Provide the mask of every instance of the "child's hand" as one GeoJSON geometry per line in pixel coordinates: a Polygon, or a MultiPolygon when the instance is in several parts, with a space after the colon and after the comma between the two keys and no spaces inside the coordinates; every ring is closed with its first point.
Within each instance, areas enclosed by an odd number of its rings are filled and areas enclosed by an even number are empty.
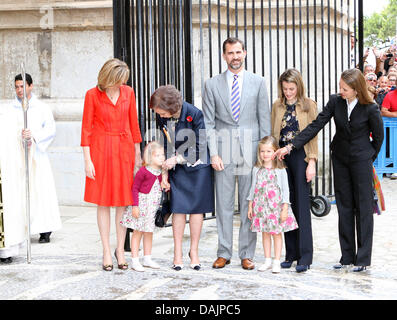
{"type": "Polygon", "coordinates": [[[281,213],[280,218],[282,223],[286,221],[288,217],[288,207],[284,207],[281,213]]]}
{"type": "Polygon", "coordinates": [[[132,216],[137,219],[139,218],[140,212],[139,207],[137,206],[133,206],[132,211],[132,216]]]}
{"type": "Polygon", "coordinates": [[[252,220],[252,203],[253,202],[249,201],[248,210],[248,219],[251,220],[252,220]]]}
{"type": "Polygon", "coordinates": [[[251,220],[252,220],[252,209],[249,209],[248,212],[248,219],[251,220]]]}

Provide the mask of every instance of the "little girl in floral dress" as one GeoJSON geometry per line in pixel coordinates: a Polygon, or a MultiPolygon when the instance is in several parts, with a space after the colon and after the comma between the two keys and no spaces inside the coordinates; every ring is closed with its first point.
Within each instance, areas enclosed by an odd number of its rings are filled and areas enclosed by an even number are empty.
{"type": "Polygon", "coordinates": [[[272,160],[272,156],[278,148],[278,144],[276,140],[273,136],[268,136],[259,141],[257,152],[257,161],[252,172],[252,180],[250,192],[248,198],[249,202],[248,217],[252,222],[251,228],[252,232],[262,232],[262,236],[265,258],[265,263],[257,270],[264,271],[272,267],[272,273],[280,273],[280,260],[282,248],[282,233],[297,229],[298,227],[296,220],[289,206],[289,190],[287,173],[284,164],[277,159],[272,160]],[[271,247],[272,237],[274,242],[274,259],[272,265],[271,252],[271,247]]]}
{"type": "Polygon", "coordinates": [[[133,229],[131,240],[132,268],[137,271],[145,271],[144,267],[148,267],[157,269],[161,267],[154,261],[151,258],[153,232],[155,228],[155,213],[159,207],[162,191],[162,165],[165,159],[164,148],[157,142],[150,142],[144,149],[143,158],[145,165],[139,169],[134,179],[132,190],[133,200],[133,206],[127,207],[120,222],[123,226],[133,229]],[[139,247],[143,236],[143,245],[144,251],[143,266],[139,260],[139,247]]]}

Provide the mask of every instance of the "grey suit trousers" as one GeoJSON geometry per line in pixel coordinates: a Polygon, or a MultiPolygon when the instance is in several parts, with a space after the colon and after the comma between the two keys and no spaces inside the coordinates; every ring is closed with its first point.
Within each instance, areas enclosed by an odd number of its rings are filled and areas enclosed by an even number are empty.
{"type": "Polygon", "coordinates": [[[228,260],[231,259],[233,251],[233,219],[235,204],[235,195],[236,179],[238,184],[238,195],[240,207],[240,218],[239,239],[238,250],[240,259],[253,259],[255,252],[257,237],[257,233],[250,230],[251,222],[248,218],[248,197],[251,185],[251,180],[252,164],[248,165],[243,161],[240,163],[232,163],[226,164],[224,171],[215,171],[216,193],[216,216],[218,235],[218,247],[217,256],[222,257],[228,260]],[[242,168],[245,174],[242,174],[242,168]]]}

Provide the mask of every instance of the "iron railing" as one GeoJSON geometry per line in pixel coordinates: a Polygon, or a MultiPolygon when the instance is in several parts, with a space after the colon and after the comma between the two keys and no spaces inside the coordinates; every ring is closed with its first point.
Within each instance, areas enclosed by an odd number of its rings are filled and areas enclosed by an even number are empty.
{"type": "MultiPolygon", "coordinates": [[[[363,62],[361,54],[363,50],[363,0],[357,0],[168,0],[113,0],[114,18],[114,56],[127,62],[132,71],[130,83],[136,92],[140,127],[143,137],[148,129],[156,127],[154,113],[148,107],[151,94],[160,85],[173,84],[182,92],[184,99],[200,108],[202,88],[205,80],[225,70],[221,54],[223,41],[229,36],[240,37],[245,43],[248,54],[245,64],[246,69],[261,75],[266,78],[271,103],[277,98],[277,79],[286,68],[294,67],[301,71],[306,85],[308,96],[317,101],[320,112],[324,107],[330,95],[337,92],[339,78],[342,71],[356,65],[363,69],[363,62]],[[351,45],[351,34],[359,41],[351,45]]],[[[331,157],[329,157],[329,146],[333,133],[333,124],[328,124],[319,135],[320,147],[319,162],[313,190],[314,194],[333,195],[331,157]]]]}

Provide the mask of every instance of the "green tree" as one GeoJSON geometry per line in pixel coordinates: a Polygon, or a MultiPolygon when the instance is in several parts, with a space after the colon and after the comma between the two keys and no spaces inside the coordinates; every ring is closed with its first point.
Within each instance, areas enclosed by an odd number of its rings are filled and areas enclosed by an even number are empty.
{"type": "Polygon", "coordinates": [[[379,13],[375,13],[370,16],[364,16],[364,39],[365,46],[370,47],[378,45],[385,42],[389,39],[394,38],[396,35],[397,4],[397,0],[389,0],[389,4],[379,13]]]}

